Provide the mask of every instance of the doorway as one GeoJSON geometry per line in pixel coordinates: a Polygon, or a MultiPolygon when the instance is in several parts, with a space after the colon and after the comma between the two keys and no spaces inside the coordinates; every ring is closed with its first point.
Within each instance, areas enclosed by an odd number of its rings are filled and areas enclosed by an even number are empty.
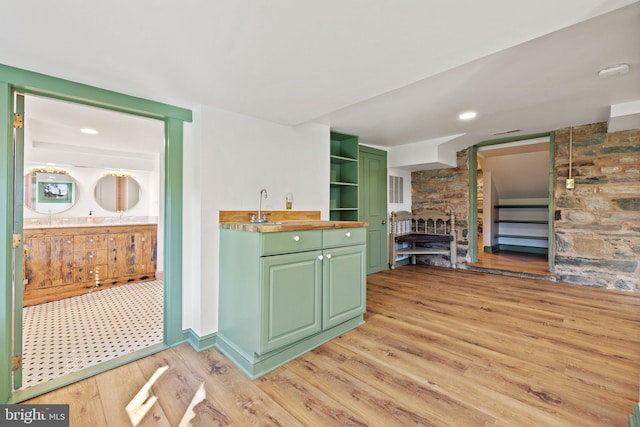
{"type": "Polygon", "coordinates": [[[552,135],[545,136],[481,144],[473,150],[477,155],[476,203],[477,208],[476,215],[477,239],[476,243],[477,257],[470,265],[475,268],[548,276],[552,270],[553,204],[553,166],[552,135]]]}
{"type": "Polygon", "coordinates": [[[3,77],[0,87],[0,128],[5,129],[0,135],[0,150],[3,154],[0,158],[0,210],[5,221],[0,221],[0,240],[8,242],[13,240],[14,245],[0,245],[1,274],[0,325],[0,360],[6,361],[0,367],[0,402],[18,402],[118,366],[129,361],[152,354],[186,340],[182,327],[182,164],[183,122],[191,122],[191,111],[176,107],[97,88],[3,65],[0,65],[0,73],[3,77]],[[126,358],[121,358],[60,378],[53,382],[20,390],[14,387],[14,377],[21,377],[20,356],[15,340],[21,339],[21,307],[14,309],[13,300],[22,300],[22,286],[15,286],[14,281],[22,284],[22,270],[14,268],[14,259],[21,259],[22,250],[22,215],[16,215],[14,211],[16,190],[14,179],[18,165],[14,160],[22,155],[13,138],[15,98],[16,92],[53,98],[159,120],[164,123],[164,172],[163,213],[164,223],[159,227],[164,243],[164,282],[163,343],[136,352],[126,358]]]}
{"type": "Polygon", "coordinates": [[[160,121],[39,96],[24,95],[24,178],[23,240],[24,254],[22,389],[30,387],[163,342],[162,236],[158,231],[161,209],[162,170],[160,161],[164,147],[164,124],[160,121]]]}

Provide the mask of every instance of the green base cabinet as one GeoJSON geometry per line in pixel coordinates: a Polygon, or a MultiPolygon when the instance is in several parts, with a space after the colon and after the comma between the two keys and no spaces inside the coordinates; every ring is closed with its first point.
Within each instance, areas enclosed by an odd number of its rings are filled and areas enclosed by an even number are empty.
{"type": "Polygon", "coordinates": [[[261,262],[262,278],[261,287],[261,303],[262,323],[259,353],[263,354],[283,347],[322,330],[322,270],[321,251],[312,251],[299,253],[262,257],[261,262]]]}
{"type": "Polygon", "coordinates": [[[298,356],[362,324],[366,303],[366,228],[345,228],[339,229],[293,231],[265,233],[225,229],[220,230],[220,271],[218,348],[251,378],[256,378],[298,356]]]}

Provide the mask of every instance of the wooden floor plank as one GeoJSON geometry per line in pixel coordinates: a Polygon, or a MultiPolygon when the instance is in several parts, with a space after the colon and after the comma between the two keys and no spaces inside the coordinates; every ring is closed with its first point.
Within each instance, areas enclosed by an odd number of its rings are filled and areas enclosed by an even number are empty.
{"type": "MultiPolygon", "coordinates": [[[[129,403],[146,383],[148,380],[142,373],[137,363],[131,363],[103,373],[95,377],[99,390],[101,390],[100,397],[103,408],[110,408],[106,421],[108,427],[118,427],[130,425],[131,421],[125,409],[129,403]],[[123,381],[124,377],[128,381],[123,381]]],[[[165,427],[172,427],[160,405],[156,403],[149,410],[138,426],[141,427],[152,426],[165,427]]],[[[152,393],[156,389],[152,386],[152,393]]]]}
{"type": "Polygon", "coordinates": [[[123,402],[163,364],[171,367],[153,390],[160,400],[145,423],[156,425],[177,425],[201,381],[205,383],[206,399],[195,408],[194,426],[235,426],[258,425],[293,426],[391,425],[456,426],[627,426],[627,417],[639,397],[640,359],[640,295],[542,280],[417,265],[410,265],[367,276],[366,323],[252,382],[215,348],[198,353],[185,344],[37,398],[28,403],[71,403],[73,425],[113,426],[122,421],[123,402]]]}
{"type": "Polygon", "coordinates": [[[397,395],[389,394],[366,383],[340,369],[334,369],[330,366],[323,366],[322,360],[302,357],[291,363],[285,368],[303,378],[325,394],[330,395],[343,406],[363,420],[366,425],[417,425],[434,426],[439,425],[433,417],[419,406],[408,404],[397,395]]]}
{"type": "Polygon", "coordinates": [[[31,404],[69,404],[70,427],[81,426],[107,426],[106,418],[108,414],[108,409],[103,407],[100,396],[101,393],[105,393],[114,392],[111,390],[99,390],[96,381],[95,376],[75,383],[63,388],[25,402],[31,404]]]}
{"type": "MultiPolygon", "coordinates": [[[[212,349],[197,353],[187,345],[182,345],[180,349],[180,356],[193,375],[205,381],[208,406],[225,418],[232,426],[265,425],[296,426],[301,425],[297,419],[277,404],[271,396],[264,392],[216,349],[212,349]]],[[[206,414],[200,414],[197,407],[198,418],[194,420],[194,425],[214,425],[206,414]],[[197,424],[198,420],[202,420],[203,424],[197,424]]]]}

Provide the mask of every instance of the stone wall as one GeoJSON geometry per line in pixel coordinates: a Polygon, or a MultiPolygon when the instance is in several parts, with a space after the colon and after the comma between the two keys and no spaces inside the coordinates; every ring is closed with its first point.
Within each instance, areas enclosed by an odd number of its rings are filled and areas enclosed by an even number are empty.
{"type": "Polygon", "coordinates": [[[607,134],[606,122],[573,127],[573,160],[572,175],[575,180],[575,189],[567,189],[565,184],[568,176],[570,128],[556,130],[555,177],[555,270],[560,281],[600,287],[640,292],[640,129],[607,134]]]}
{"type": "MultiPolygon", "coordinates": [[[[417,212],[433,209],[445,212],[454,212],[456,228],[458,233],[457,248],[458,262],[465,261],[468,253],[468,243],[467,234],[468,224],[469,192],[468,157],[468,150],[457,152],[457,166],[453,168],[419,171],[411,173],[412,211],[417,212]]],[[[418,262],[438,265],[449,266],[448,257],[441,256],[418,257],[418,262]]]]}
{"type": "MultiPolygon", "coordinates": [[[[569,128],[556,130],[555,177],[555,271],[559,281],[606,288],[640,292],[640,129],[608,134],[605,123],[573,127],[573,160],[572,175],[575,180],[575,188],[569,191],[565,185],[568,175],[569,153],[569,128]]],[[[455,213],[458,232],[458,262],[468,262],[468,243],[467,239],[469,195],[468,188],[468,155],[467,150],[458,153],[457,168],[412,172],[412,211],[430,209],[451,210],[455,213]]],[[[447,257],[418,257],[418,262],[449,266],[447,257]]]]}

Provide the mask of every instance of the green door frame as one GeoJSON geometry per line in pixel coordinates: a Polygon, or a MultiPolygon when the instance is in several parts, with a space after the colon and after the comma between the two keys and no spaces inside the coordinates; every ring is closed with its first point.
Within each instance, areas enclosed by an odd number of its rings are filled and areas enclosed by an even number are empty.
{"type": "MultiPolygon", "coordinates": [[[[164,343],[149,350],[153,352],[184,342],[186,338],[182,330],[182,240],[183,122],[192,122],[192,112],[185,109],[16,68],[0,64],[0,130],[5,129],[0,135],[0,219],[0,245],[0,403],[19,401],[42,392],[47,385],[33,387],[27,390],[39,388],[34,392],[20,391],[12,394],[11,354],[12,322],[12,242],[14,215],[13,211],[14,191],[13,187],[14,167],[13,120],[14,92],[38,95],[160,120],[165,123],[164,186],[164,326],[164,343]]],[[[67,380],[52,381],[49,390],[81,379],[81,374],[67,380]]],[[[144,356],[137,352],[129,361],[144,356]]],[[[108,370],[125,361],[109,365],[108,370]]],[[[84,376],[94,375],[98,370],[84,376]]]]}
{"type": "Polygon", "coordinates": [[[543,137],[549,137],[549,185],[548,208],[548,271],[553,273],[554,265],[555,237],[554,229],[555,209],[554,185],[555,181],[555,132],[550,132],[527,135],[484,141],[473,146],[469,147],[468,159],[469,191],[469,221],[468,225],[469,249],[468,248],[470,262],[474,263],[478,261],[478,231],[477,222],[478,218],[477,214],[478,210],[477,177],[477,151],[478,147],[512,142],[543,137]]]}

